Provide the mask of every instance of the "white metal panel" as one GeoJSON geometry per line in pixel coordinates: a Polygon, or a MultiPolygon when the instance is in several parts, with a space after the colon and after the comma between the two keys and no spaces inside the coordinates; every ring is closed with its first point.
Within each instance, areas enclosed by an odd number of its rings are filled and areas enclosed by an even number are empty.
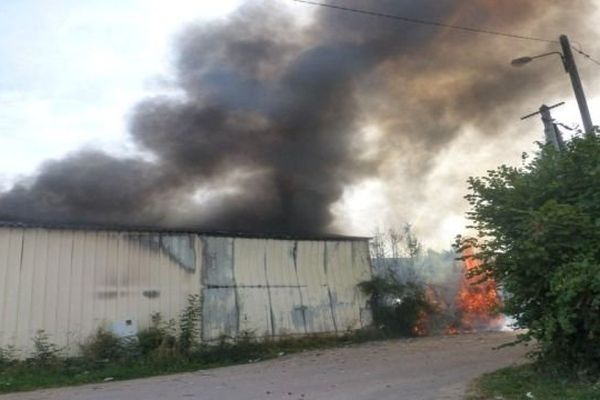
{"type": "Polygon", "coordinates": [[[239,322],[238,335],[245,334],[250,334],[258,337],[269,336],[273,334],[273,328],[271,320],[271,313],[269,295],[266,289],[247,288],[239,287],[237,289],[238,298],[239,322]]]}
{"type": "Polygon", "coordinates": [[[20,281],[22,253],[23,237],[24,233],[23,229],[10,229],[9,246],[7,254],[8,262],[8,272],[5,284],[4,313],[4,318],[3,327],[5,331],[5,344],[16,344],[17,337],[18,307],[18,296],[20,281]]]}
{"type": "Polygon", "coordinates": [[[7,343],[7,339],[4,338],[7,335],[6,326],[7,321],[6,316],[7,290],[9,267],[10,231],[7,229],[0,229],[0,347],[5,347],[7,343]]]}
{"type": "Polygon", "coordinates": [[[21,351],[20,356],[27,357],[32,349],[32,340],[38,330],[43,329],[51,341],[69,353],[78,351],[79,345],[100,326],[107,326],[122,319],[134,319],[140,328],[149,325],[151,310],[162,311],[157,305],[163,297],[164,319],[177,318],[186,304],[188,295],[199,293],[199,266],[189,264],[191,257],[190,252],[196,249],[195,235],[182,239],[180,234],[171,239],[172,246],[148,246],[141,236],[157,236],[153,233],[134,236],[128,233],[46,229],[27,229],[2,227],[0,234],[0,347],[15,346],[21,351]],[[178,250],[186,253],[179,258],[178,250]]]}
{"type": "Polygon", "coordinates": [[[327,242],[326,247],[325,264],[327,273],[329,293],[330,300],[334,314],[337,330],[340,332],[353,329],[360,327],[360,307],[354,303],[357,291],[353,268],[352,249],[352,242],[327,242]]]}
{"type": "Polygon", "coordinates": [[[208,341],[216,340],[222,337],[233,338],[237,336],[239,323],[238,312],[238,300],[233,264],[233,255],[234,239],[223,237],[204,237],[199,240],[202,245],[202,251],[197,254],[203,254],[203,259],[201,276],[202,294],[202,339],[208,341]]]}
{"type": "Polygon", "coordinates": [[[233,243],[233,251],[234,255],[233,259],[233,263],[235,281],[238,287],[259,286],[266,287],[265,264],[265,239],[246,239],[236,238],[233,243]]]}
{"type": "Polygon", "coordinates": [[[329,297],[328,283],[325,266],[325,242],[311,241],[299,241],[297,247],[297,265],[298,281],[301,286],[302,299],[303,301],[307,332],[312,333],[316,333],[335,332],[337,328],[332,309],[329,297]]]}
{"type": "Polygon", "coordinates": [[[32,289],[34,270],[34,265],[36,253],[36,230],[25,230],[23,233],[23,244],[21,264],[20,267],[19,292],[17,312],[17,323],[16,334],[17,336],[15,344],[18,348],[27,349],[31,347],[31,337],[35,337],[35,331],[30,330],[30,325],[31,321],[29,317],[32,309],[32,289]]]}
{"type": "Polygon", "coordinates": [[[305,311],[297,271],[297,242],[293,241],[273,240],[266,240],[265,271],[271,305],[271,321],[273,334],[279,336],[291,334],[301,334],[306,333],[305,311]]]}
{"type": "Polygon", "coordinates": [[[262,336],[342,331],[360,326],[362,313],[367,313],[364,296],[356,289],[356,284],[370,275],[366,242],[336,241],[328,242],[216,237],[201,237],[185,234],[16,228],[1,227],[0,235],[0,346],[17,345],[26,357],[31,348],[31,339],[38,329],[46,330],[50,340],[70,353],[77,351],[79,344],[101,326],[107,327],[126,319],[133,319],[140,330],[149,325],[152,312],[160,312],[165,320],[178,318],[190,294],[202,294],[202,331],[204,340],[218,339],[221,335],[234,336],[247,331],[262,336]]]}

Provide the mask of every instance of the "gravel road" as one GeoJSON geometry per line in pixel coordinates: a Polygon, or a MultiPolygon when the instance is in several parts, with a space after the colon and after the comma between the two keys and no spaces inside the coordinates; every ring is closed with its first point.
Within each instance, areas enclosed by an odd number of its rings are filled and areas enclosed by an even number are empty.
{"type": "Polygon", "coordinates": [[[457,400],[462,399],[466,387],[471,380],[483,373],[522,361],[526,350],[520,346],[495,350],[491,349],[514,339],[514,333],[484,333],[379,342],[328,350],[305,352],[263,362],[159,377],[5,395],[0,396],[0,400],[42,399],[47,400],[97,400],[112,399],[135,400],[180,399],[217,400],[354,400],[457,400]]]}

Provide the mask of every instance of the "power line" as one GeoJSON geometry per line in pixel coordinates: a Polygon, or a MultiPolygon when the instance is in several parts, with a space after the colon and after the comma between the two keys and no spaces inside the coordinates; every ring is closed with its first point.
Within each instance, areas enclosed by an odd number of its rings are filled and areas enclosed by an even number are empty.
{"type": "Polygon", "coordinates": [[[582,50],[579,49],[572,46],[571,47],[572,49],[590,61],[600,66],[600,61],[599,61],[595,59],[590,55],[582,50]]]}
{"type": "Polygon", "coordinates": [[[446,28],[474,33],[485,34],[506,37],[516,39],[557,44],[559,41],[535,37],[509,33],[483,29],[471,27],[449,24],[435,21],[431,21],[408,17],[371,11],[367,10],[357,9],[336,5],[323,3],[307,0],[291,0],[293,1],[321,7],[333,9],[360,14],[402,21],[410,23],[433,26],[446,28]]]}
{"type": "MultiPolygon", "coordinates": [[[[431,21],[408,17],[360,9],[356,9],[337,5],[322,3],[309,0],[291,0],[296,2],[316,6],[338,10],[377,17],[402,21],[410,23],[433,26],[481,34],[485,34],[517,39],[556,44],[559,44],[559,41],[523,35],[463,26],[443,23],[435,21],[431,21]]],[[[572,46],[572,49],[590,61],[600,66],[600,61],[595,59],[589,54],[578,48],[572,46]]]]}

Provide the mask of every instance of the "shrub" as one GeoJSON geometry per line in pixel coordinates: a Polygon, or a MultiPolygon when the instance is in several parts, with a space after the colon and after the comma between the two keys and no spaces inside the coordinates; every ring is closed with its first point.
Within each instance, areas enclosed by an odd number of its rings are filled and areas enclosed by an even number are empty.
{"type": "Polygon", "coordinates": [[[517,327],[529,329],[522,337],[523,341],[534,339],[539,343],[539,358],[569,368],[600,372],[600,138],[593,136],[582,138],[574,138],[561,153],[548,146],[542,148],[531,161],[518,168],[502,166],[483,177],[469,179],[471,193],[466,197],[471,205],[470,217],[478,234],[478,238],[457,238],[459,247],[474,246],[479,250],[474,256],[481,261],[481,266],[476,272],[484,278],[492,276],[507,293],[504,311],[515,318],[517,327]]]}
{"type": "Polygon", "coordinates": [[[60,359],[59,357],[61,349],[50,341],[49,336],[44,330],[38,330],[35,337],[32,339],[34,343],[34,350],[31,356],[28,360],[31,363],[41,366],[49,366],[57,364],[60,359]]]}
{"type": "Polygon", "coordinates": [[[101,327],[85,343],[80,346],[82,357],[90,361],[103,362],[128,359],[134,357],[139,354],[137,339],[128,337],[122,339],[106,329],[101,327]]]}
{"type": "Polygon", "coordinates": [[[180,315],[179,326],[179,347],[182,354],[188,354],[194,350],[199,345],[201,309],[200,295],[188,295],[188,304],[182,311],[180,315]]]}
{"type": "Polygon", "coordinates": [[[137,336],[140,352],[144,355],[151,355],[157,358],[172,358],[177,351],[177,339],[176,334],[175,321],[171,320],[165,323],[160,313],[154,313],[151,317],[152,325],[148,328],[140,331],[137,336]]]}
{"type": "Polygon", "coordinates": [[[400,282],[393,273],[389,272],[386,276],[375,276],[370,280],[359,283],[359,288],[370,297],[369,301],[375,326],[388,333],[403,336],[413,336],[417,334],[419,322],[423,321],[427,316],[433,313],[434,309],[427,299],[424,286],[416,282],[400,282]]]}
{"type": "Polygon", "coordinates": [[[16,350],[13,346],[9,346],[5,348],[0,348],[0,368],[12,366],[15,363],[17,359],[16,354],[16,350]]]}

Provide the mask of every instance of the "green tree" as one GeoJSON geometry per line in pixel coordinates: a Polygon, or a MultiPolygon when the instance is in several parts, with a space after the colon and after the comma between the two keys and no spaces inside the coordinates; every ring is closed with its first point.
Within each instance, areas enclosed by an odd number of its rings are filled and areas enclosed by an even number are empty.
{"type": "Polygon", "coordinates": [[[505,312],[515,317],[518,327],[529,329],[522,340],[537,340],[540,359],[598,373],[600,369],[600,140],[597,136],[572,139],[562,153],[544,145],[529,162],[525,157],[523,165],[517,168],[504,165],[488,172],[487,176],[469,179],[470,193],[466,197],[471,206],[469,216],[477,233],[477,238],[458,238],[458,246],[475,246],[478,250],[475,256],[483,262],[477,273],[484,277],[492,276],[506,292],[505,312]]]}

